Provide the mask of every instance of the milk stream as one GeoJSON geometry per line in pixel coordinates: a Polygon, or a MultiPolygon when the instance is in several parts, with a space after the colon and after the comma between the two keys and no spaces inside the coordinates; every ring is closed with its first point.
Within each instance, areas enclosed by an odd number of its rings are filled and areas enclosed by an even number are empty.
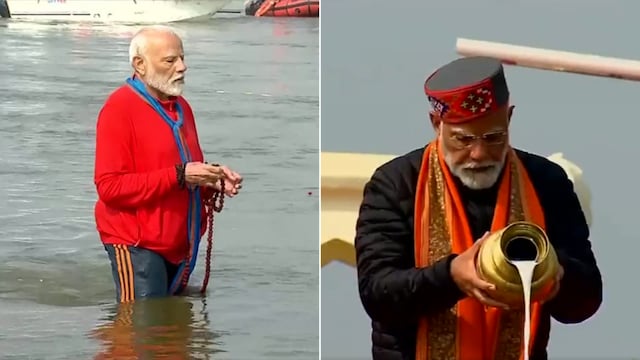
{"type": "Polygon", "coordinates": [[[528,260],[526,261],[519,260],[517,261],[511,261],[518,271],[522,283],[525,309],[524,320],[524,327],[523,331],[524,335],[524,360],[529,360],[530,325],[531,291],[532,281],[534,270],[537,262],[528,260]]]}

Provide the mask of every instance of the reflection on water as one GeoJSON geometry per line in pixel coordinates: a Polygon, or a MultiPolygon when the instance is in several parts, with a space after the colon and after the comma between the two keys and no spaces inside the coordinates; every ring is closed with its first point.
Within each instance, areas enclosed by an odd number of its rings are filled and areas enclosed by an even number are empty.
{"type": "Polygon", "coordinates": [[[99,360],[158,359],[211,359],[210,355],[221,351],[216,340],[222,334],[217,334],[212,331],[206,307],[206,299],[202,298],[200,302],[190,301],[183,297],[170,297],[168,298],[143,300],[119,305],[114,305],[104,321],[91,331],[90,337],[100,342],[100,348],[94,359],[99,360]],[[197,305],[201,305],[201,309],[193,310],[197,305]]]}

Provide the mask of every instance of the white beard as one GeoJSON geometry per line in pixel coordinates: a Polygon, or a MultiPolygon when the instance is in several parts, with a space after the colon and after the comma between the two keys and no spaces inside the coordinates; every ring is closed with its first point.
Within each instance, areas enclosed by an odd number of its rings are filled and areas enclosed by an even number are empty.
{"type": "Polygon", "coordinates": [[[501,161],[491,161],[479,162],[469,161],[465,163],[457,165],[453,165],[453,160],[451,154],[444,149],[445,162],[453,175],[460,179],[463,185],[471,189],[476,190],[487,189],[493,186],[497,181],[503,169],[508,152],[508,147],[505,147],[502,156],[501,161]],[[473,169],[484,168],[480,171],[473,169]]]}
{"type": "Polygon", "coordinates": [[[166,95],[171,96],[178,96],[182,95],[184,88],[184,77],[178,77],[174,79],[165,79],[157,74],[155,71],[150,71],[144,80],[148,86],[166,95]]]}

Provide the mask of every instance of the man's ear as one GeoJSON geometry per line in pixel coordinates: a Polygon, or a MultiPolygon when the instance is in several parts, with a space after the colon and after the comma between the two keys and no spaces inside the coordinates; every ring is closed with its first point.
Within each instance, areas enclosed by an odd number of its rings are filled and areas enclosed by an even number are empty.
{"type": "Polygon", "coordinates": [[[146,72],[146,67],[144,61],[144,59],[140,56],[135,56],[133,59],[132,64],[133,68],[134,68],[136,73],[141,74],[139,75],[144,76],[146,72]]]}
{"type": "Polygon", "coordinates": [[[436,133],[438,133],[440,127],[441,121],[438,117],[434,116],[434,114],[430,113],[429,114],[430,120],[433,128],[436,133]]]}
{"type": "Polygon", "coordinates": [[[513,113],[515,106],[513,105],[511,105],[508,110],[508,119],[509,123],[510,123],[513,113]]]}

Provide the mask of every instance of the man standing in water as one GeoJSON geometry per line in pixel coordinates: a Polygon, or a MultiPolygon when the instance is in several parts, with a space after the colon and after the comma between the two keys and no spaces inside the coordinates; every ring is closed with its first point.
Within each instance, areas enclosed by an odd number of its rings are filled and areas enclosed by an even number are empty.
{"type": "Polygon", "coordinates": [[[94,180],[99,198],[95,207],[96,224],[102,242],[110,259],[118,301],[127,302],[142,298],[175,295],[183,290],[183,280],[188,278],[195,265],[200,238],[206,231],[206,208],[203,203],[216,192],[223,191],[228,196],[235,196],[241,187],[241,176],[223,166],[207,164],[203,160],[192,109],[182,95],[186,69],[182,40],[173,30],[163,26],[152,26],[141,29],[131,40],[129,54],[134,73],[125,84],[110,94],[99,114],[97,124],[94,180]],[[225,188],[221,189],[222,179],[225,188]]]}
{"type": "Polygon", "coordinates": [[[534,303],[532,309],[531,360],[546,360],[551,317],[562,323],[579,323],[596,313],[602,301],[602,280],[589,240],[589,230],[572,184],[561,167],[543,157],[512,148],[509,144],[509,125],[514,107],[509,104],[509,93],[501,62],[489,58],[470,57],[456,60],[438,70],[425,81],[425,92],[432,106],[430,118],[437,137],[426,146],[394,159],[377,169],[365,187],[357,225],[355,242],[360,296],[365,309],[372,320],[373,360],[518,360],[522,354],[522,309],[510,309],[492,298],[493,285],[479,279],[475,265],[476,254],[487,232],[501,229],[513,221],[531,221],[543,227],[557,252],[562,269],[558,275],[556,285],[544,304],[534,303]]]}

